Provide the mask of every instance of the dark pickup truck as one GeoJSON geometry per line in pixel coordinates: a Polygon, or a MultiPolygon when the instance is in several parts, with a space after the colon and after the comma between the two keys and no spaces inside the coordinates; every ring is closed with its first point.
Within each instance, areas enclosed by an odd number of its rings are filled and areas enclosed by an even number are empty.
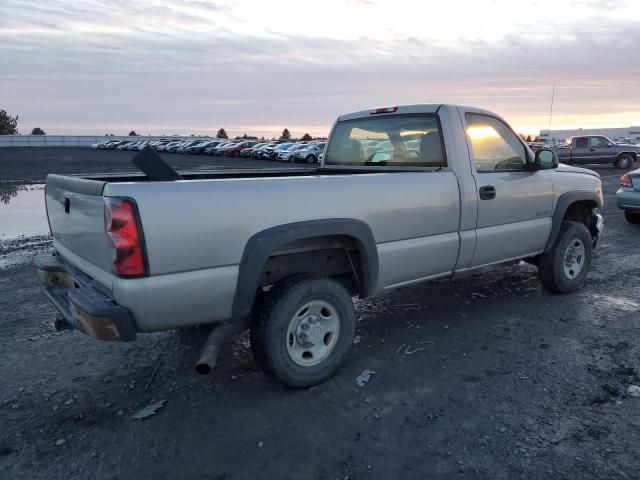
{"type": "Polygon", "coordinates": [[[612,164],[616,167],[622,169],[628,169],[633,167],[634,163],[640,155],[640,146],[624,144],[617,144],[606,136],[588,135],[586,136],[578,136],[570,138],[567,147],[562,147],[555,149],[560,162],[568,164],[612,164]]]}

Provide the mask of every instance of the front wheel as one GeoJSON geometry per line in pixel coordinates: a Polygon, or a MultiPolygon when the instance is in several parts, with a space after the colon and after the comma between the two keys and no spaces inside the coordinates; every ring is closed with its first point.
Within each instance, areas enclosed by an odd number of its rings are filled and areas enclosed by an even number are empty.
{"type": "Polygon", "coordinates": [[[334,374],[346,358],[353,341],[356,321],[354,307],[350,296],[346,289],[337,282],[328,278],[295,277],[283,281],[270,292],[266,304],[251,328],[251,345],[255,360],[265,372],[287,386],[293,388],[304,388],[323,382],[334,374]]]}
{"type": "Polygon", "coordinates": [[[625,210],[624,213],[625,218],[629,223],[636,224],[640,224],[640,213],[636,212],[632,212],[625,210]]]}
{"type": "Polygon", "coordinates": [[[311,164],[315,163],[315,159],[314,155],[308,155],[306,158],[306,162],[309,164],[311,164]]]}
{"type": "Polygon", "coordinates": [[[539,275],[544,286],[555,293],[567,293],[577,290],[584,281],[590,268],[593,246],[590,232],[584,224],[572,221],[564,221],[555,243],[549,252],[539,256],[539,275]]]}

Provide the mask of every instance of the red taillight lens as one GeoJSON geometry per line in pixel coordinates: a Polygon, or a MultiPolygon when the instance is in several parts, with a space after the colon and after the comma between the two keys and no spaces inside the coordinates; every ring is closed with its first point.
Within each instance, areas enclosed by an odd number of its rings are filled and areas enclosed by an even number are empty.
{"type": "Polygon", "coordinates": [[[108,247],[112,253],[112,272],[121,277],[139,277],[147,275],[147,265],[142,231],[135,202],[131,199],[123,198],[105,197],[105,229],[108,247]]]}
{"type": "Polygon", "coordinates": [[[628,187],[632,187],[632,180],[630,175],[628,174],[630,173],[625,173],[620,179],[620,185],[623,186],[628,187]]]}

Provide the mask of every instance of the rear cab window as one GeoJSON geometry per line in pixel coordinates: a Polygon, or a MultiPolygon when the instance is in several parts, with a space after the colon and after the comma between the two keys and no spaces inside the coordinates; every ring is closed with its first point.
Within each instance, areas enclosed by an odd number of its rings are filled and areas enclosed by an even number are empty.
{"type": "Polygon", "coordinates": [[[388,168],[395,167],[429,167],[439,169],[446,166],[446,159],[439,119],[435,114],[398,114],[358,118],[349,120],[339,121],[334,128],[325,153],[324,166],[359,166],[388,168]]]}

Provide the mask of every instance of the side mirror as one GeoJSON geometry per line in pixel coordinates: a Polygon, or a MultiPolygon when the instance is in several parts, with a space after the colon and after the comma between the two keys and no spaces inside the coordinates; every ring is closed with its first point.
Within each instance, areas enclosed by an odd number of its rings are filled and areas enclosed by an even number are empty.
{"type": "Polygon", "coordinates": [[[554,169],[558,167],[559,161],[556,152],[546,149],[542,149],[535,152],[535,156],[534,163],[536,170],[541,170],[554,169]]]}

